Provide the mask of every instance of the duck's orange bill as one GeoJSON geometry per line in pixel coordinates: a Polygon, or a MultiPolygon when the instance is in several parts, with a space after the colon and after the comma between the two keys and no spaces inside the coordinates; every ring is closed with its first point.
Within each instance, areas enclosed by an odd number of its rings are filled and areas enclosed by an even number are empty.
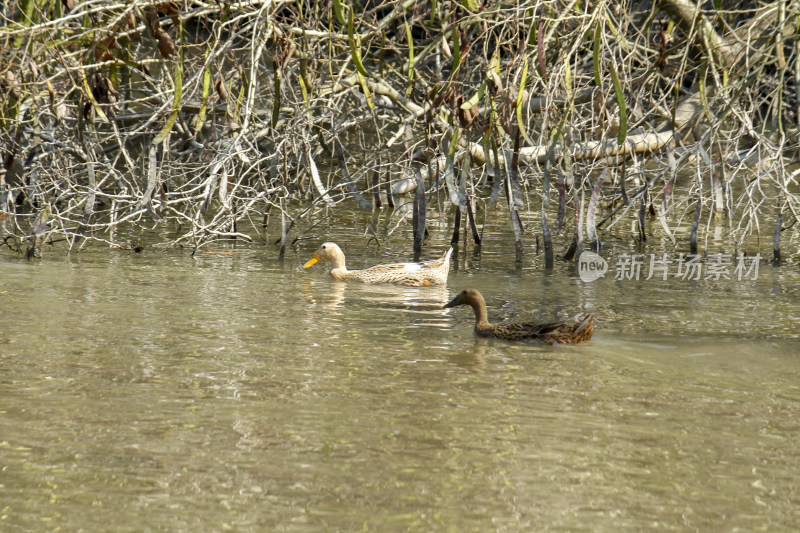
{"type": "Polygon", "coordinates": [[[317,263],[320,259],[317,253],[315,252],[312,257],[312,258],[307,261],[303,266],[303,268],[308,268],[312,266],[317,263]]]}

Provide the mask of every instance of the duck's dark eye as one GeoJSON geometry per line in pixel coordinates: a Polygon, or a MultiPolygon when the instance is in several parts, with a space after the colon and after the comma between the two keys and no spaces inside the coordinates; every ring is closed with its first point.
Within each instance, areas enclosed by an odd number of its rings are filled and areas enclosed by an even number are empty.
{"type": "Polygon", "coordinates": [[[326,246],[324,244],[321,248],[324,250],[325,248],[326,250],[326,246]]]}

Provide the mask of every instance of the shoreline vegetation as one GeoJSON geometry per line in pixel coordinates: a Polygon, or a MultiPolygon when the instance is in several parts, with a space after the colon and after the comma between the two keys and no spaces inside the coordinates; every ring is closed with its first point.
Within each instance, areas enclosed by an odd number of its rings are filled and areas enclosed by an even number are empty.
{"type": "Polygon", "coordinates": [[[480,248],[479,210],[505,209],[520,262],[524,240],[542,240],[546,268],[552,268],[554,251],[573,261],[620,220],[634,221],[638,240],[663,239],[671,248],[696,252],[704,234],[720,228],[733,252],[759,253],[744,242],[754,235],[771,246],[773,259],[779,260],[788,242],[796,248],[799,215],[798,120],[800,113],[800,4],[795,2],[591,1],[587,0],[481,1],[259,1],[101,2],[73,0],[0,0],[0,249],[39,258],[45,243],[64,242],[73,251],[90,242],[136,249],[117,229],[130,224],[143,234],[164,223],[179,229],[166,245],[197,249],[229,240],[275,244],[281,259],[288,244],[329,210],[355,205],[367,211],[403,209],[402,221],[411,225],[416,261],[424,244],[427,211],[443,204],[457,245],[461,227],[480,248]],[[280,234],[266,234],[270,219],[280,219],[280,234]],[[688,242],[675,231],[678,225],[691,226],[688,242]],[[520,212],[539,223],[523,229],[520,212]]]}

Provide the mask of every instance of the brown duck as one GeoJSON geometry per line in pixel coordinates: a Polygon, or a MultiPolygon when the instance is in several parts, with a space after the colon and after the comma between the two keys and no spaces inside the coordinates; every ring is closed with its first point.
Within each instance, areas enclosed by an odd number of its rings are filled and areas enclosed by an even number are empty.
{"type": "Polygon", "coordinates": [[[572,344],[588,341],[593,335],[593,314],[588,314],[580,322],[573,322],[565,321],[539,324],[510,322],[493,325],[488,322],[486,303],[480,292],[474,289],[466,289],[442,308],[449,308],[461,305],[469,305],[474,309],[476,320],[474,330],[477,335],[487,337],[494,337],[509,340],[518,340],[533,339],[542,341],[549,344],[561,343],[572,344]]]}

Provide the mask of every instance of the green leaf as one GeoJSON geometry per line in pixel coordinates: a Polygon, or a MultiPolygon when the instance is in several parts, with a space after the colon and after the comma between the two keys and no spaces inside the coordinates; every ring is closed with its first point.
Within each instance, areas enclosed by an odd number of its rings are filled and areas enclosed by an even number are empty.
{"type": "Polygon", "coordinates": [[[361,45],[360,36],[354,33],[354,20],[353,9],[350,9],[347,23],[348,39],[351,51],[351,56],[356,68],[356,72],[359,84],[365,97],[367,104],[370,109],[374,109],[374,104],[366,80],[369,76],[362,62],[360,47],[361,45]]]}
{"type": "Polygon", "coordinates": [[[412,87],[414,75],[414,44],[411,29],[406,18],[404,16],[404,23],[408,48],[408,86],[406,92],[406,96],[410,96],[412,92],[413,87],[412,87]]]}
{"type": "Polygon", "coordinates": [[[300,74],[298,77],[298,81],[300,86],[301,92],[304,102],[308,103],[311,89],[310,83],[308,80],[307,64],[308,60],[307,58],[301,58],[300,63],[300,74]]]}
{"type": "Polygon", "coordinates": [[[530,143],[523,123],[522,112],[524,93],[525,86],[528,70],[528,58],[526,54],[525,58],[518,91],[516,105],[516,117],[519,130],[523,137],[530,143]]]}
{"type": "Polygon", "coordinates": [[[365,77],[369,76],[363,64],[361,56],[360,45],[361,45],[360,36],[355,34],[354,27],[353,11],[352,8],[349,12],[348,25],[348,40],[351,50],[351,56],[358,71],[365,77]]]}
{"type": "Polygon", "coordinates": [[[612,61],[610,64],[610,72],[614,88],[619,109],[619,129],[617,141],[620,145],[625,142],[627,134],[627,116],[624,95],[618,76],[616,69],[612,61]]]}
{"type": "Polygon", "coordinates": [[[81,67],[81,72],[84,91],[86,97],[92,105],[97,115],[101,120],[105,121],[109,120],[105,114],[95,98],[89,85],[88,79],[85,70],[81,67]]]}
{"type": "MultiPolygon", "coordinates": [[[[20,12],[17,21],[21,27],[29,27],[33,25],[36,12],[34,8],[34,0],[22,0],[20,8],[20,12]]],[[[12,45],[16,48],[21,46],[24,42],[26,38],[25,33],[21,33],[14,41],[12,45]]]]}
{"type": "Polygon", "coordinates": [[[536,9],[532,8],[527,9],[525,14],[526,18],[530,18],[532,21],[531,31],[528,32],[528,36],[527,45],[528,48],[534,48],[536,44],[537,40],[537,32],[533,31],[534,25],[533,19],[535,18],[536,14],[536,9]]]}
{"type": "Polygon", "coordinates": [[[460,129],[456,126],[453,134],[450,141],[448,151],[448,157],[453,157],[458,147],[458,142],[460,131],[460,129]]]}
{"type": "MultiPolygon", "coordinates": [[[[204,71],[202,92],[200,108],[197,117],[195,125],[195,134],[199,133],[202,129],[207,112],[208,97],[210,92],[211,82],[211,71],[206,67],[204,71]]],[[[208,49],[205,54],[206,60],[208,57],[208,49]]]]}
{"type": "Polygon", "coordinates": [[[484,79],[481,83],[477,91],[470,99],[460,105],[461,109],[468,110],[477,105],[482,98],[485,92],[486,86],[486,80],[484,79]]]}
{"type": "Polygon", "coordinates": [[[164,126],[159,134],[153,139],[153,144],[156,145],[163,141],[170,133],[177,119],[181,105],[182,93],[182,82],[183,70],[182,68],[183,62],[178,58],[175,63],[174,77],[174,85],[175,89],[172,110],[164,126]]]}
{"type": "Polygon", "coordinates": [[[369,109],[373,109],[375,106],[365,77],[360,73],[362,72],[357,72],[358,81],[361,87],[367,103],[369,109]]]}
{"type": "Polygon", "coordinates": [[[333,0],[333,8],[335,16],[339,23],[343,26],[347,23],[344,15],[344,7],[341,2],[341,0],[333,0]]]}
{"type": "Polygon", "coordinates": [[[602,87],[602,78],[600,72],[600,59],[599,61],[602,28],[599,21],[595,27],[593,43],[593,57],[594,79],[595,83],[598,87],[602,87]]]}
{"type": "Polygon", "coordinates": [[[701,103],[705,117],[708,121],[713,123],[714,119],[709,110],[709,105],[707,95],[706,83],[707,69],[707,63],[703,63],[700,69],[700,74],[698,78],[698,89],[701,103]]]}

